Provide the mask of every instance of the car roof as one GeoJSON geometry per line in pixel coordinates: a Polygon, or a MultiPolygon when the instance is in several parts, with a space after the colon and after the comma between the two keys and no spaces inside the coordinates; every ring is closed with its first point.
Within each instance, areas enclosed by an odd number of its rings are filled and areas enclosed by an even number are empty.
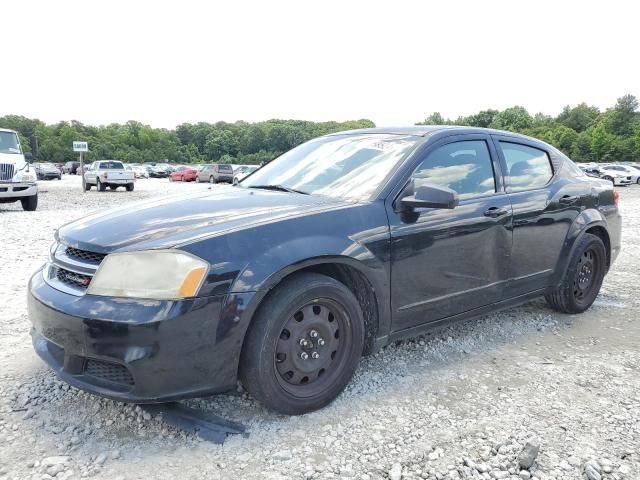
{"type": "Polygon", "coordinates": [[[377,134],[398,135],[405,135],[427,137],[439,132],[448,132],[458,134],[471,134],[475,133],[501,135],[532,140],[540,143],[540,140],[532,137],[508,131],[486,128],[451,125],[415,125],[417,126],[393,127],[382,127],[348,130],[329,134],[325,136],[350,135],[377,134]]]}

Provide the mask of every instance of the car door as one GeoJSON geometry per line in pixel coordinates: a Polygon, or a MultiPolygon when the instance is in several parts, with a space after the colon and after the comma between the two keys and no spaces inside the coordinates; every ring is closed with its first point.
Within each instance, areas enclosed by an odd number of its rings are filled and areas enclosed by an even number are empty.
{"type": "Polygon", "coordinates": [[[583,207],[585,198],[591,191],[581,182],[576,182],[556,174],[562,163],[557,154],[543,144],[518,137],[493,135],[505,180],[505,188],[513,208],[513,244],[510,275],[512,279],[505,291],[505,298],[511,298],[536,291],[547,287],[553,274],[569,228],[583,207]],[[554,166],[554,158],[558,158],[554,166]]]}
{"type": "Polygon", "coordinates": [[[416,160],[416,166],[410,178],[405,179],[408,185],[417,185],[422,182],[446,186],[459,192],[459,206],[452,209],[438,209],[426,208],[402,211],[401,194],[387,207],[390,224],[391,246],[391,299],[395,330],[400,330],[421,324],[434,322],[499,301],[508,278],[508,263],[512,243],[510,202],[503,190],[499,164],[493,144],[488,135],[457,135],[437,143],[416,160]]]}

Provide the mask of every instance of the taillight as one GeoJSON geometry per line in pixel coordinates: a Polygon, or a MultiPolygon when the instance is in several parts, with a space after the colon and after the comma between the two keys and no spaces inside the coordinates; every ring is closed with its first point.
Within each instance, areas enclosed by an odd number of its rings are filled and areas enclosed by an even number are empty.
{"type": "Polygon", "coordinates": [[[618,191],[614,191],[613,193],[613,197],[614,205],[617,206],[618,206],[619,200],[619,193],[618,191]]]}

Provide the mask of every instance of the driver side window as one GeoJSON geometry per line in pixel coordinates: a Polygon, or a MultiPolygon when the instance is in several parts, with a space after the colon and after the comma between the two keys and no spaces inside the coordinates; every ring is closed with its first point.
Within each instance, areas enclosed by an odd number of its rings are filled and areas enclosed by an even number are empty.
{"type": "Polygon", "coordinates": [[[430,153],[412,175],[415,185],[423,183],[430,183],[448,187],[456,191],[461,199],[490,195],[496,192],[494,173],[490,155],[486,142],[481,140],[455,142],[442,146],[430,153]]]}

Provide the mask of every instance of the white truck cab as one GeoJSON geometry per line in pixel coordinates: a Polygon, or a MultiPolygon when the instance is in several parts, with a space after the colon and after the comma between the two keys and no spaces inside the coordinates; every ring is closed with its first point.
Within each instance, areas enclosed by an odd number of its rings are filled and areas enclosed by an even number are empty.
{"type": "Polygon", "coordinates": [[[20,200],[24,210],[29,211],[36,211],[38,200],[38,188],[36,182],[37,179],[35,170],[29,163],[32,154],[24,154],[21,148],[17,132],[11,130],[0,128],[0,203],[10,203],[20,200]]]}

